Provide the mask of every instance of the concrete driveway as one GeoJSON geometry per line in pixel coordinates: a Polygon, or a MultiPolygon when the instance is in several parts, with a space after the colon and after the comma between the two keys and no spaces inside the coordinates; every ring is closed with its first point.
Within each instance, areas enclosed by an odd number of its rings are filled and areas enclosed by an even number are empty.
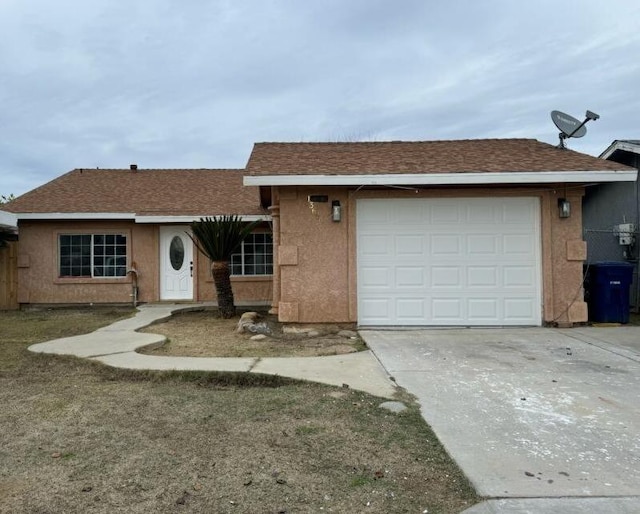
{"type": "MultiPolygon", "coordinates": [[[[563,330],[543,328],[517,329],[461,329],[389,331],[360,331],[363,338],[398,384],[417,396],[424,417],[481,495],[500,498],[618,497],[640,497],[640,327],[580,328],[563,330]]],[[[625,503],[635,512],[640,512],[640,503],[637,498],[626,498],[625,503]]]]}

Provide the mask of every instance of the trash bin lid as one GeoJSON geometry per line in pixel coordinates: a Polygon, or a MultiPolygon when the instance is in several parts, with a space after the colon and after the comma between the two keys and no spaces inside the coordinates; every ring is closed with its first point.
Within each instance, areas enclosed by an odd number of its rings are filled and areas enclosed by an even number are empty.
{"type": "Polygon", "coordinates": [[[597,261],[599,262],[592,263],[590,267],[610,267],[625,268],[629,268],[634,267],[635,264],[624,261],[597,261]]]}

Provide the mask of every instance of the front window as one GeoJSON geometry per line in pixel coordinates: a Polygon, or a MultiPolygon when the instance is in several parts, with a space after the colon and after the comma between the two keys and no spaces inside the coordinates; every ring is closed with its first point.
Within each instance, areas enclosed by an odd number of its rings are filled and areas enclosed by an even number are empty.
{"type": "Polygon", "coordinates": [[[126,236],[119,234],[60,234],[59,239],[59,277],[66,277],[116,278],[126,276],[127,253],[126,236]]]}
{"type": "Polygon", "coordinates": [[[231,274],[243,276],[270,275],[273,273],[273,247],[272,234],[268,233],[255,233],[249,235],[243,242],[239,252],[231,255],[231,274]]]}

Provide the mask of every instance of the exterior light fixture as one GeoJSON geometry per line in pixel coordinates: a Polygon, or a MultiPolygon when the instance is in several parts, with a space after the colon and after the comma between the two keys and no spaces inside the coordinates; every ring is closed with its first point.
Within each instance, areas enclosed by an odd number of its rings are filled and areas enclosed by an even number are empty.
{"type": "Polygon", "coordinates": [[[571,206],[570,201],[564,198],[559,198],[558,201],[559,217],[562,218],[569,218],[571,214],[571,206]]]}
{"type": "Polygon", "coordinates": [[[332,201],[332,221],[336,222],[340,222],[341,220],[341,205],[339,200],[336,200],[332,201]]]}

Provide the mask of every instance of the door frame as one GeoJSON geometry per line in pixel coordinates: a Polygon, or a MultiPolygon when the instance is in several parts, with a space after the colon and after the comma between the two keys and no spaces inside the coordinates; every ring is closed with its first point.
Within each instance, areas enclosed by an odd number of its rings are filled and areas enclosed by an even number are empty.
{"type": "Polygon", "coordinates": [[[167,225],[159,227],[159,299],[162,301],[193,301],[195,298],[195,284],[194,247],[193,243],[187,234],[189,225],[167,225]],[[188,284],[188,290],[186,294],[167,294],[165,287],[165,267],[169,265],[169,259],[168,252],[172,239],[177,236],[181,236],[185,250],[185,255],[182,268],[186,273],[187,269],[191,275],[188,284]]]}

